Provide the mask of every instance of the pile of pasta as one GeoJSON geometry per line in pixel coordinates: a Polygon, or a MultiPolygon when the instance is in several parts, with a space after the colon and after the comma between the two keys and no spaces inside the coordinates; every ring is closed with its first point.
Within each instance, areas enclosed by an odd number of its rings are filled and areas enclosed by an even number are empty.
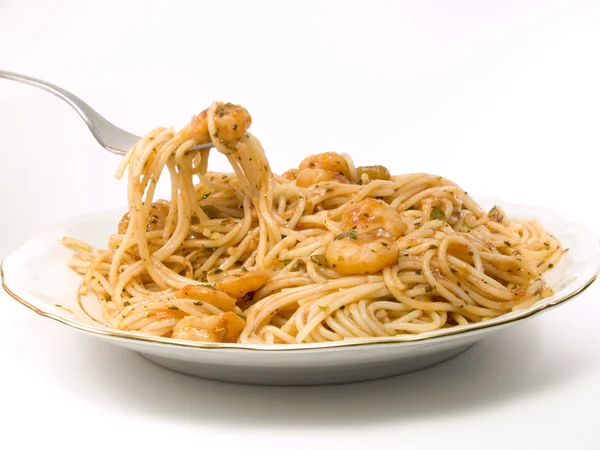
{"type": "Polygon", "coordinates": [[[128,210],[102,250],[67,236],[63,242],[75,251],[69,266],[83,275],[79,295],[95,294],[109,327],[192,341],[276,344],[306,343],[421,333],[480,322],[532,304],[552,294],[542,275],[559,261],[564,251],[559,241],[537,222],[508,217],[498,205],[485,212],[461,187],[442,177],[423,173],[395,175],[381,165],[356,167],[348,155],[330,152],[307,156],[297,167],[279,175],[273,173],[260,143],[248,130],[253,119],[242,106],[217,101],[177,132],[170,128],[156,128],[145,135],[125,156],[116,174],[119,179],[128,174],[128,210]],[[232,168],[231,174],[208,171],[209,154],[216,150],[227,156],[232,168]],[[157,183],[166,172],[170,178],[171,196],[169,200],[154,199],[157,183]],[[194,146],[212,142],[213,149],[195,150],[194,146]]]}

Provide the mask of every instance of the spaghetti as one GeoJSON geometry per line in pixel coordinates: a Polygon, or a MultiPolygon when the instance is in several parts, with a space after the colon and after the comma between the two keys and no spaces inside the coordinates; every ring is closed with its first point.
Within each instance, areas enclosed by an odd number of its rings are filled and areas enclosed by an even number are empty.
{"type": "Polygon", "coordinates": [[[558,262],[564,251],[559,241],[535,222],[509,218],[498,205],[486,213],[462,188],[442,177],[422,173],[392,176],[383,166],[355,167],[350,157],[332,152],[309,156],[297,167],[280,176],[273,173],[260,143],[249,131],[251,116],[240,106],[217,102],[196,117],[181,131],[160,127],[148,133],[127,153],[116,174],[119,179],[128,171],[128,210],[104,251],[72,238],[64,238],[64,243],[76,252],[69,265],[83,277],[79,295],[91,292],[100,300],[104,317],[110,327],[185,340],[254,343],[305,343],[425,332],[483,321],[528,306],[552,294],[542,274],[558,262]],[[209,142],[228,158],[234,173],[208,172],[209,150],[190,151],[193,146],[209,142]],[[171,199],[154,201],[156,185],[165,167],[170,175],[171,199]]]}

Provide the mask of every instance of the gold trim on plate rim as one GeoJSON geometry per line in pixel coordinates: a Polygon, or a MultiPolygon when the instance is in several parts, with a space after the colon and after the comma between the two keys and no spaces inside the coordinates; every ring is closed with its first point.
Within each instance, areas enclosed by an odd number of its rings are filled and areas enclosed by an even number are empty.
{"type": "Polygon", "coordinates": [[[148,342],[165,345],[172,345],[180,347],[210,349],[229,349],[263,351],[284,351],[315,350],[362,345],[369,345],[411,343],[423,341],[429,341],[479,330],[501,326],[528,318],[538,313],[563,303],[576,297],[592,285],[600,274],[600,270],[582,286],[571,294],[554,299],[550,302],[538,305],[525,310],[525,315],[495,323],[481,322],[454,329],[449,328],[447,333],[432,336],[414,335],[403,335],[402,340],[396,337],[355,339],[343,341],[335,341],[324,343],[292,344],[285,344],[265,346],[260,344],[219,343],[211,343],[180,340],[119,330],[94,328],[83,323],[60,316],[53,313],[41,310],[16,294],[7,286],[4,273],[2,260],[0,264],[0,275],[2,286],[6,293],[19,303],[43,317],[49,318],[81,331],[96,335],[120,339],[148,342]]]}

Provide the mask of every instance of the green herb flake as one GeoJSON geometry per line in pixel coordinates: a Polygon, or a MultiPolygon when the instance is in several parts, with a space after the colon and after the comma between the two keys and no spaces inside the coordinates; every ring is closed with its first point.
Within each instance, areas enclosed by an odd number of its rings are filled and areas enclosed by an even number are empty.
{"type": "Polygon", "coordinates": [[[320,305],[318,306],[321,311],[325,313],[326,312],[329,310],[329,306],[322,306],[320,305]]]}
{"type": "Polygon", "coordinates": [[[167,308],[170,310],[172,310],[176,311],[180,309],[178,307],[174,305],[171,305],[167,308]]]}
{"type": "Polygon", "coordinates": [[[358,238],[358,232],[355,230],[349,230],[337,235],[334,239],[335,240],[339,240],[343,239],[348,238],[352,240],[357,240],[358,238]]]}
{"type": "Polygon", "coordinates": [[[285,259],[281,262],[283,262],[284,266],[286,266],[290,264],[293,260],[291,259],[285,259]]]}
{"type": "Polygon", "coordinates": [[[435,220],[446,221],[446,217],[445,212],[441,209],[437,207],[434,207],[431,212],[430,217],[431,220],[435,220]]]}
{"type": "Polygon", "coordinates": [[[200,221],[197,215],[196,214],[192,214],[191,219],[191,223],[194,224],[198,224],[200,221]]]}
{"type": "Polygon", "coordinates": [[[468,255],[471,256],[473,256],[474,255],[472,251],[469,251],[468,255]]]}
{"type": "Polygon", "coordinates": [[[317,255],[313,255],[310,257],[312,262],[320,266],[328,268],[330,266],[329,265],[324,255],[320,254],[315,254],[317,255]]]}
{"type": "Polygon", "coordinates": [[[125,301],[123,304],[124,307],[127,307],[131,305],[132,304],[128,301],[125,301]]]}
{"type": "Polygon", "coordinates": [[[211,194],[211,192],[208,192],[204,194],[201,198],[203,200],[208,198],[211,194]]]}
{"type": "Polygon", "coordinates": [[[306,266],[305,262],[301,259],[298,259],[292,266],[290,269],[290,271],[295,272],[299,271],[305,268],[306,266]]]}
{"type": "Polygon", "coordinates": [[[503,242],[507,247],[511,247],[511,243],[509,241],[505,241],[503,242]]]}
{"type": "Polygon", "coordinates": [[[214,269],[211,273],[214,275],[218,275],[224,272],[223,271],[223,270],[219,268],[214,269]]]}
{"type": "MultiPolygon", "coordinates": [[[[201,208],[205,214],[210,218],[208,219],[213,219],[218,215],[219,211],[216,207],[209,205],[205,205],[207,206],[201,206],[201,208]]],[[[192,223],[194,223],[193,220],[192,223]]]]}
{"type": "Polygon", "coordinates": [[[425,292],[429,293],[433,291],[435,289],[432,286],[428,285],[427,287],[426,285],[425,292]]]}
{"type": "Polygon", "coordinates": [[[203,306],[204,304],[205,303],[201,301],[198,301],[194,302],[194,305],[197,306],[203,306]]]}
{"type": "Polygon", "coordinates": [[[239,314],[236,313],[238,317],[239,317],[244,320],[247,320],[247,317],[245,315],[239,314]]]}

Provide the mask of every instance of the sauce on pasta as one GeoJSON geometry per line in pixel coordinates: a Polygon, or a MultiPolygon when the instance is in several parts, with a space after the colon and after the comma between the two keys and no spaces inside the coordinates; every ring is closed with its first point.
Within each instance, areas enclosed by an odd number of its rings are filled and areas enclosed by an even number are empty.
{"type": "Polygon", "coordinates": [[[394,175],[382,165],[355,167],[350,156],[329,152],[306,157],[297,167],[279,175],[273,173],[260,142],[248,132],[252,119],[243,106],[215,102],[178,132],[170,128],[156,128],[144,136],[125,156],[116,177],[128,176],[128,211],[109,238],[106,249],[97,249],[70,237],[63,242],[75,251],[69,265],[83,276],[79,295],[93,293],[101,303],[106,323],[113,328],[194,341],[282,344],[333,341],[361,337],[384,337],[408,333],[414,334],[483,321],[532,304],[552,294],[542,274],[559,261],[564,251],[559,241],[537,222],[507,217],[499,205],[486,213],[461,187],[442,177],[422,173],[394,175]],[[233,173],[218,173],[207,170],[211,150],[189,151],[193,146],[209,142],[229,159],[233,173]],[[154,200],[157,181],[166,171],[171,179],[171,200],[154,200]]]}

